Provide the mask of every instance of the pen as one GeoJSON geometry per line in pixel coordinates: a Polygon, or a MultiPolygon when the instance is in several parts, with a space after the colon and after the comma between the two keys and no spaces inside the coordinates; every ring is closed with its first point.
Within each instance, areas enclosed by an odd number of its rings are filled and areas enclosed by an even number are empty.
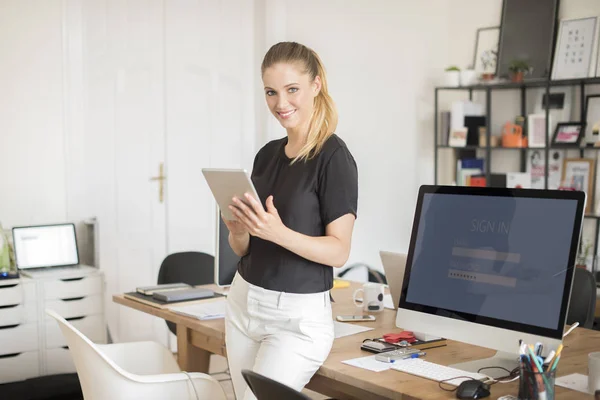
{"type": "Polygon", "coordinates": [[[529,347],[530,354],[531,352],[532,368],[535,374],[536,370],[540,373],[535,375],[537,378],[540,374],[543,381],[542,387],[545,384],[548,389],[549,390],[550,390],[550,386],[544,373],[543,367],[539,364],[537,357],[529,347]]]}

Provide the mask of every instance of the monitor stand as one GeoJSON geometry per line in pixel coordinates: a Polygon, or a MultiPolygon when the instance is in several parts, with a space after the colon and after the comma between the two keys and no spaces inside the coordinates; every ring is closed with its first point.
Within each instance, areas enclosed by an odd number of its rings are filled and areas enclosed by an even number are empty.
{"type": "Polygon", "coordinates": [[[494,356],[490,358],[477,360],[451,365],[449,366],[454,368],[469,372],[480,373],[496,379],[510,375],[506,370],[511,371],[519,366],[519,357],[517,354],[502,352],[498,351],[494,356]],[[500,368],[489,368],[491,367],[502,367],[500,368]],[[485,368],[484,371],[480,369],[485,368]]]}

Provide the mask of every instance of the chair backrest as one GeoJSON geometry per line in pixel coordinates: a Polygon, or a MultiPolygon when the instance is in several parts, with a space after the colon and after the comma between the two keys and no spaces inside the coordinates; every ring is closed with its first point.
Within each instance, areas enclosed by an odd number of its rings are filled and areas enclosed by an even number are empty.
{"type": "Polygon", "coordinates": [[[567,318],[567,324],[572,324],[579,321],[580,326],[586,328],[592,328],[593,326],[596,302],[596,282],[592,273],[584,268],[575,268],[569,308],[567,318]]]}
{"type": "MultiPolygon", "coordinates": [[[[200,252],[179,252],[168,255],[161,264],[158,276],[157,284],[178,283],[186,283],[192,285],[201,285],[214,283],[214,256],[200,252]]],[[[173,322],[166,321],[167,325],[172,333],[176,335],[176,326],[173,322]]]]}
{"type": "Polygon", "coordinates": [[[310,400],[310,398],[302,393],[295,390],[281,383],[252,371],[246,369],[242,371],[243,377],[251,390],[258,400],[282,399],[291,400],[310,400]]]}
{"type": "MultiPolygon", "coordinates": [[[[105,354],[102,350],[68,322],[54,311],[46,310],[47,314],[56,320],[66,340],[77,371],[83,394],[86,400],[99,400],[110,399],[114,400],[137,399],[163,399],[167,398],[188,399],[196,398],[196,392],[201,399],[221,399],[225,396],[221,387],[218,382],[208,375],[194,377],[193,384],[190,375],[178,377],[172,371],[157,375],[153,373],[140,375],[126,371],[105,354]]],[[[135,357],[135,351],[122,349],[121,357],[135,357]]]]}
{"type": "Polygon", "coordinates": [[[95,344],[75,328],[67,321],[55,312],[51,310],[46,310],[46,313],[57,321],[62,332],[66,340],[78,374],[85,400],[107,398],[118,398],[117,394],[113,392],[114,386],[106,383],[122,380],[125,378],[133,379],[132,375],[125,371],[102,353],[95,344]]]}

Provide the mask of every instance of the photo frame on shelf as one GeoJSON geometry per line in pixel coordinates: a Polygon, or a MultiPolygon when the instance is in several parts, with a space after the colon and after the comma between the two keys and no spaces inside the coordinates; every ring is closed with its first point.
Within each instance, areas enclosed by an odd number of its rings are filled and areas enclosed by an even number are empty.
{"type": "Polygon", "coordinates": [[[552,146],[571,147],[578,148],[580,147],[581,141],[584,136],[585,132],[585,123],[579,122],[562,122],[558,123],[554,132],[551,143],[552,146]]]}
{"type": "Polygon", "coordinates": [[[589,214],[593,212],[594,196],[595,166],[595,160],[586,158],[566,158],[564,160],[562,176],[562,182],[561,187],[585,192],[587,196],[585,213],[589,214]]]}
{"type": "Polygon", "coordinates": [[[585,130],[585,139],[587,143],[594,145],[600,141],[600,95],[587,95],[586,100],[584,114],[584,121],[586,125],[585,130]]]}
{"type": "Polygon", "coordinates": [[[550,149],[548,157],[548,167],[546,172],[545,150],[544,149],[528,150],[526,170],[531,176],[531,188],[536,189],[545,189],[545,175],[548,174],[548,189],[558,189],[560,186],[562,177],[564,154],[565,150],[550,149]]]}
{"type": "Polygon", "coordinates": [[[595,16],[573,19],[564,19],[560,21],[554,54],[554,58],[552,72],[552,80],[584,78],[596,76],[596,68],[599,27],[599,18],[595,16]]]}
{"type": "Polygon", "coordinates": [[[500,34],[500,26],[494,26],[492,27],[485,27],[477,29],[473,61],[473,67],[478,77],[482,76],[484,77],[491,78],[496,74],[497,66],[498,46],[500,34]]]}
{"type": "Polygon", "coordinates": [[[451,129],[449,139],[449,143],[448,143],[450,147],[465,147],[467,143],[467,136],[468,128],[464,127],[459,128],[451,129]]]}
{"type": "MultiPolygon", "coordinates": [[[[528,147],[533,148],[542,148],[546,146],[546,113],[537,113],[535,114],[529,114],[527,118],[527,129],[528,147]]],[[[550,114],[549,119],[549,127],[552,128],[552,117],[550,114]]]]}

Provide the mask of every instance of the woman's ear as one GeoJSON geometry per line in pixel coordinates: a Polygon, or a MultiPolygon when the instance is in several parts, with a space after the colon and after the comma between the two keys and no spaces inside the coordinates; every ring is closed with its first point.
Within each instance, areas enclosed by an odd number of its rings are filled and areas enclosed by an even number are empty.
{"type": "Polygon", "coordinates": [[[322,85],[321,79],[320,76],[316,75],[313,81],[313,88],[314,96],[316,97],[319,93],[321,89],[322,85]]]}

